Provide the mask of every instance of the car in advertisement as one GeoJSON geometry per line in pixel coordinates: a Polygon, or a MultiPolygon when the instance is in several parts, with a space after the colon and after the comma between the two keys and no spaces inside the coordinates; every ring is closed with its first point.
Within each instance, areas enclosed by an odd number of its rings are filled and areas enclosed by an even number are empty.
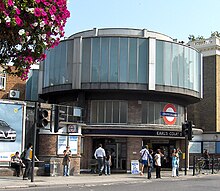
{"type": "Polygon", "coordinates": [[[0,121],[0,141],[10,141],[14,142],[16,139],[16,131],[8,125],[5,121],[1,120],[0,121]]]}

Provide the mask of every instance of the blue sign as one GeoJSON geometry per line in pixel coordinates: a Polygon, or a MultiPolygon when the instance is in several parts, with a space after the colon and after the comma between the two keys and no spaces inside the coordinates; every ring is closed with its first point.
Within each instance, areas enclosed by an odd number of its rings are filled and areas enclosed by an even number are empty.
{"type": "Polygon", "coordinates": [[[176,112],[160,112],[161,117],[162,116],[173,117],[178,117],[178,113],[176,112]]]}

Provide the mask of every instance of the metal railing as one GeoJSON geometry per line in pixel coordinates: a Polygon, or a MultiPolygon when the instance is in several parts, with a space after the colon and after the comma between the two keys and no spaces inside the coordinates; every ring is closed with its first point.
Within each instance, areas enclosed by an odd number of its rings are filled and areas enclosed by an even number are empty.
{"type": "Polygon", "coordinates": [[[194,156],[193,159],[193,176],[200,174],[217,174],[219,172],[220,168],[220,158],[216,158],[212,157],[213,158],[206,159],[203,157],[198,158],[194,156]]]}

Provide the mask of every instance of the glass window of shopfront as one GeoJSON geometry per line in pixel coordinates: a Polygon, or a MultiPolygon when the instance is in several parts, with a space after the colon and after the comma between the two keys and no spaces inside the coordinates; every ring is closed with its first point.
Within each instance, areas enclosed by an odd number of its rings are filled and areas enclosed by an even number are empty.
{"type": "Polygon", "coordinates": [[[128,38],[120,38],[120,48],[119,53],[120,51],[119,55],[120,53],[119,62],[119,75],[120,73],[119,77],[119,81],[122,82],[126,82],[128,81],[128,77],[127,73],[128,69],[128,38]]]}
{"type": "Polygon", "coordinates": [[[126,101],[92,101],[91,104],[91,123],[99,123],[103,124],[104,123],[108,124],[113,123],[127,123],[127,119],[128,105],[126,101]]]}
{"type": "Polygon", "coordinates": [[[109,38],[101,38],[101,55],[100,72],[100,81],[103,82],[108,82],[109,65],[109,38]]]}

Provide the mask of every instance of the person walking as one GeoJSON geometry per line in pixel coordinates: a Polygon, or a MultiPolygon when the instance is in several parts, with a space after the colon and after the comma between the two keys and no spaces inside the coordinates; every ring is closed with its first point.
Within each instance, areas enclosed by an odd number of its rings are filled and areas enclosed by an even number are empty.
{"type": "Polygon", "coordinates": [[[32,153],[32,149],[33,145],[30,143],[29,143],[25,152],[25,154],[24,161],[23,161],[25,165],[25,170],[23,176],[23,180],[26,180],[30,178],[31,169],[32,153]]]}
{"type": "Polygon", "coordinates": [[[19,152],[17,151],[11,158],[11,167],[15,169],[15,174],[18,178],[20,175],[20,173],[22,165],[22,161],[19,156],[19,152]]]}
{"type": "Polygon", "coordinates": [[[98,168],[99,176],[103,175],[102,174],[102,172],[104,168],[104,160],[106,156],[105,150],[102,148],[102,144],[99,144],[99,147],[95,150],[94,157],[97,159],[98,163],[98,168]]]}
{"type": "Polygon", "coordinates": [[[156,178],[161,178],[161,158],[165,155],[162,154],[160,149],[157,149],[154,159],[155,160],[156,174],[156,178]]]}
{"type": "Polygon", "coordinates": [[[71,157],[71,151],[69,146],[66,146],[66,150],[63,151],[63,155],[64,154],[62,165],[63,163],[63,176],[69,176],[70,165],[71,157]]]}
{"type": "Polygon", "coordinates": [[[105,175],[110,175],[111,173],[111,163],[112,165],[111,160],[111,155],[110,151],[108,151],[106,152],[105,163],[105,175]]]}
{"type": "Polygon", "coordinates": [[[176,171],[177,173],[178,163],[178,154],[176,149],[173,149],[172,156],[172,177],[173,177],[177,176],[176,171]]]}
{"type": "Polygon", "coordinates": [[[147,166],[148,166],[148,155],[149,157],[148,145],[144,145],[146,146],[143,146],[140,152],[141,158],[141,162],[140,160],[141,165],[141,169],[140,173],[141,177],[144,173],[144,167],[147,166]]]}

